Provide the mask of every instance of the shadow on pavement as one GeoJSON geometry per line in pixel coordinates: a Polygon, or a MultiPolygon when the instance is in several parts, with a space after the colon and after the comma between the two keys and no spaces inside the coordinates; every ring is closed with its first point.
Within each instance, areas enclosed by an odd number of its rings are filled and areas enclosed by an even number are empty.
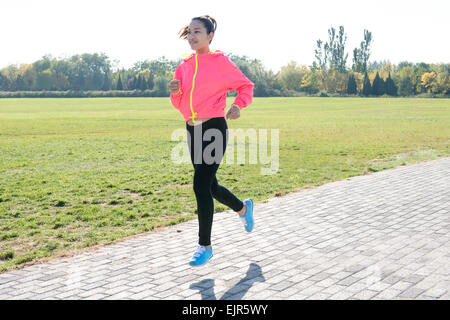
{"type": "MultiPolygon", "coordinates": [[[[232,288],[225,292],[223,296],[218,300],[241,300],[247,292],[254,282],[264,282],[265,280],[264,276],[262,275],[262,271],[259,265],[251,263],[245,277],[235,284],[232,288]]],[[[213,279],[206,279],[199,282],[193,283],[190,285],[190,289],[198,290],[201,295],[201,300],[217,300],[214,291],[214,285],[215,283],[213,279]]]]}

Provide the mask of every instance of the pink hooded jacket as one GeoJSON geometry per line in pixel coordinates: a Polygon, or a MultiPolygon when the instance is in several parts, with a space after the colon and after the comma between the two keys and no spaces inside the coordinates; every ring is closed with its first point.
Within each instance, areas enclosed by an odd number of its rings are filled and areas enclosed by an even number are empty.
{"type": "Polygon", "coordinates": [[[219,50],[202,54],[193,53],[187,58],[177,67],[173,78],[180,81],[180,90],[175,94],[171,93],[170,96],[173,106],[181,112],[186,122],[192,118],[193,122],[198,118],[205,118],[224,117],[226,104],[226,91],[236,90],[238,94],[231,106],[235,105],[240,109],[244,108],[252,102],[254,83],[250,81],[230,59],[219,50]]]}

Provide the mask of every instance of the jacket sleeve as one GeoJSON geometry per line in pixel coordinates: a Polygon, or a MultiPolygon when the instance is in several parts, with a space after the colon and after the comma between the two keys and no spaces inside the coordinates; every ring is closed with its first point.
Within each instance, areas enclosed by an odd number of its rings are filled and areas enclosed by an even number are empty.
{"type": "Polygon", "coordinates": [[[236,105],[239,109],[243,109],[252,103],[254,83],[247,78],[242,72],[228,56],[224,56],[225,58],[225,63],[223,64],[222,75],[226,85],[227,91],[235,90],[238,94],[234,101],[231,105],[236,105]]]}
{"type": "Polygon", "coordinates": [[[178,92],[174,94],[175,93],[170,93],[170,97],[172,105],[177,109],[181,108],[180,107],[181,100],[183,93],[181,89],[182,85],[181,69],[180,66],[178,66],[175,71],[173,79],[180,80],[180,88],[178,92]]]}

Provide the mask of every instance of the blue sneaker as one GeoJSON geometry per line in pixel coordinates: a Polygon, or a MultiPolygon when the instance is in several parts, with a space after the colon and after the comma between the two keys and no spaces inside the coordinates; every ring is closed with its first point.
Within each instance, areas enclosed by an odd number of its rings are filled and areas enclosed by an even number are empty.
{"type": "Polygon", "coordinates": [[[189,263],[192,266],[201,266],[205,264],[213,257],[212,250],[212,245],[209,250],[205,246],[201,245],[198,245],[197,250],[194,254],[189,263]]]}
{"type": "Polygon", "coordinates": [[[247,232],[251,232],[252,231],[254,226],[253,209],[253,203],[252,199],[247,199],[242,202],[246,205],[246,212],[244,216],[239,216],[247,232]]]}

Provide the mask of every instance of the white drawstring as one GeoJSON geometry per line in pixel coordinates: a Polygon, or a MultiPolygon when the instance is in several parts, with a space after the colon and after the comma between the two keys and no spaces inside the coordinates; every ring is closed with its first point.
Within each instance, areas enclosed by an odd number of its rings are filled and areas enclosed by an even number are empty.
{"type": "Polygon", "coordinates": [[[202,245],[198,245],[197,250],[194,254],[194,257],[199,257],[206,251],[206,247],[202,245]]]}

